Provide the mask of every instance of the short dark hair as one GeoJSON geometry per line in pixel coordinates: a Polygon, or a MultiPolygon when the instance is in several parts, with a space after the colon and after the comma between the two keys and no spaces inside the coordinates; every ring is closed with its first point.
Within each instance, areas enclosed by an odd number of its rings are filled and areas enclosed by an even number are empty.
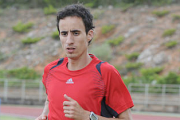
{"type": "MultiPolygon", "coordinates": [[[[57,17],[57,28],[60,34],[59,23],[61,18],[62,19],[69,16],[76,16],[82,18],[83,22],[85,26],[85,30],[86,34],[92,29],[95,28],[93,24],[93,17],[89,10],[86,8],[81,4],[71,4],[73,5],[69,5],[65,7],[62,11],[58,12],[57,17]]],[[[91,42],[90,40],[89,44],[91,42]]]]}

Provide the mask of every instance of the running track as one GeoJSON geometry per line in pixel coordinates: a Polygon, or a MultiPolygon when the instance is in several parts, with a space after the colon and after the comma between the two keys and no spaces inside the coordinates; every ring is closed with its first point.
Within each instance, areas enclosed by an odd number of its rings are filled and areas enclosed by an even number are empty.
{"type": "MultiPolygon", "coordinates": [[[[19,116],[29,118],[32,120],[36,117],[41,113],[43,108],[42,107],[38,107],[24,106],[4,105],[2,105],[0,109],[1,114],[15,116],[19,116]]],[[[170,114],[161,114],[145,113],[137,113],[133,112],[132,117],[133,115],[133,120],[180,120],[180,115],[170,114]]]]}

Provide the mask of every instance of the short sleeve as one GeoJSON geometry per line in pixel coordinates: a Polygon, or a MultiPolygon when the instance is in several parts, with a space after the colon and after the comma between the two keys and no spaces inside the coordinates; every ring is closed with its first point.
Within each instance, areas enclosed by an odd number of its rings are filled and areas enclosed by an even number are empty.
{"type": "Polygon", "coordinates": [[[133,107],[134,105],[131,97],[129,92],[122,79],[118,71],[111,65],[107,63],[103,63],[101,68],[102,74],[102,79],[104,80],[106,88],[105,96],[104,100],[106,105],[106,108],[108,108],[108,112],[113,115],[113,116],[118,117],[118,115],[129,108],[133,107]]]}

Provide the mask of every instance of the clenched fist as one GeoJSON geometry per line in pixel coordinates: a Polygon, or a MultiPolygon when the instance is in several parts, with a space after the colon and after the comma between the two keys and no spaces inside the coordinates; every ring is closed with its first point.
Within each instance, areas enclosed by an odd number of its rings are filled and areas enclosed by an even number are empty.
{"type": "Polygon", "coordinates": [[[65,115],[65,117],[71,118],[75,120],[89,120],[89,118],[90,112],[85,110],[80,106],[78,102],[73,99],[65,94],[64,97],[67,101],[64,101],[63,103],[63,107],[65,115]]]}

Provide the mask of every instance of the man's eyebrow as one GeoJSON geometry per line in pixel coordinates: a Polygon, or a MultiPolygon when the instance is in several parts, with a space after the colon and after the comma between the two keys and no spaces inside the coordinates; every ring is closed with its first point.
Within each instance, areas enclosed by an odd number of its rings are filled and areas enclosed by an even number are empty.
{"type": "Polygon", "coordinates": [[[61,31],[61,33],[64,33],[69,31],[61,31]]]}
{"type": "Polygon", "coordinates": [[[70,30],[70,32],[80,32],[80,30],[70,30]]]}
{"type": "MultiPolygon", "coordinates": [[[[70,32],[80,32],[80,30],[70,30],[70,32]]],[[[67,33],[69,31],[62,31],[59,33],[67,33]]]]}

